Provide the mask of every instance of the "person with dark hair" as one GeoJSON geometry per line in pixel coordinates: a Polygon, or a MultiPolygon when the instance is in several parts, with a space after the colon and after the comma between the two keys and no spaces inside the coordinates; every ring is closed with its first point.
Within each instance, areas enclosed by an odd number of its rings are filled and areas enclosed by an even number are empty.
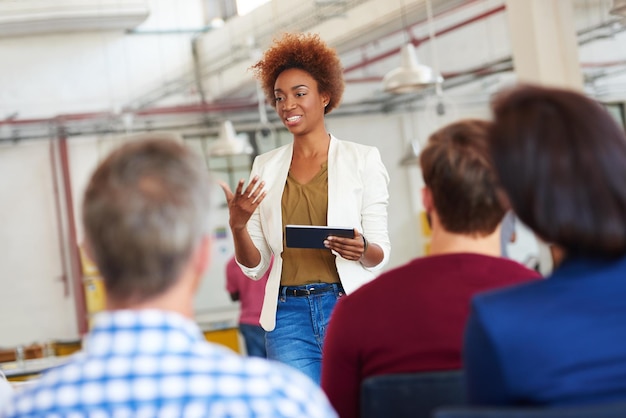
{"type": "Polygon", "coordinates": [[[158,139],[128,142],[110,154],[98,167],[91,177],[84,196],[82,210],[87,252],[96,264],[103,278],[106,295],[106,310],[96,315],[91,330],[84,340],[84,349],[63,365],[48,371],[34,384],[18,392],[8,409],[6,417],[206,417],[221,416],[272,417],[337,417],[323,392],[304,375],[288,367],[262,359],[240,356],[225,347],[207,342],[193,318],[193,299],[209,263],[211,214],[209,178],[204,163],[188,149],[175,141],[158,139]]]}
{"type": "Polygon", "coordinates": [[[500,226],[505,210],[499,197],[499,186],[488,154],[486,138],[489,122],[480,120],[463,120],[444,127],[432,134],[420,156],[420,163],[424,180],[423,203],[431,223],[432,236],[429,256],[417,258],[404,265],[382,274],[339,302],[331,319],[324,348],[322,371],[322,386],[341,418],[359,417],[360,384],[368,377],[385,374],[460,369],[464,326],[468,315],[470,298],[478,292],[527,281],[538,277],[537,273],[512,260],[500,257],[500,226]]]}
{"type": "Polygon", "coordinates": [[[491,153],[500,181],[517,216],[543,240],[557,246],[565,257],[547,279],[497,292],[477,296],[473,301],[466,337],[465,360],[469,398],[472,404],[491,405],[543,405],[551,406],[626,401],[626,328],[623,320],[626,312],[626,138],[623,131],[600,104],[580,93],[571,90],[530,85],[519,85],[496,96],[493,103],[494,123],[489,135],[491,153]]]}
{"type": "Polygon", "coordinates": [[[223,183],[230,214],[230,226],[234,240],[236,260],[246,275],[254,279],[259,279],[268,268],[273,254],[274,260],[266,288],[260,323],[266,331],[267,357],[292,365],[319,382],[323,341],[328,320],[338,299],[375,277],[389,259],[390,246],[387,229],[388,175],[377,148],[337,139],[326,130],[324,116],[339,105],[344,89],[343,70],[337,53],[314,34],[287,33],[275,41],[253,68],[268,99],[273,104],[280,119],[293,136],[291,143],[256,157],[251,172],[251,180],[247,187],[241,179],[234,193],[223,183]],[[325,248],[319,249],[287,247],[284,240],[285,226],[290,224],[354,228],[354,238],[328,236],[324,241],[325,248]]]}

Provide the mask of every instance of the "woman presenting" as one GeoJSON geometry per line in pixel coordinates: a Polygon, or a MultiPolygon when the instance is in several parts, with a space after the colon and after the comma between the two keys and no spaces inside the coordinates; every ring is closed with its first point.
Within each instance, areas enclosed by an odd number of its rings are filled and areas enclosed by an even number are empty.
{"type": "Polygon", "coordinates": [[[372,279],[388,261],[390,246],[387,229],[388,175],[376,148],[340,140],[326,132],[324,116],[339,105],[344,90],[343,71],[338,55],[314,34],[285,34],[266,51],[260,61],[252,67],[267,97],[273,104],[280,119],[293,136],[293,142],[254,158],[249,185],[241,179],[233,193],[226,184],[222,184],[228,204],[236,259],[245,274],[254,279],[260,279],[275,255],[265,292],[260,322],[266,332],[267,357],[293,366],[320,383],[322,346],[328,321],[338,299],[372,279]],[[324,241],[325,249],[288,248],[285,244],[285,226],[290,224],[346,227],[354,229],[354,238],[330,236],[324,241]]]}

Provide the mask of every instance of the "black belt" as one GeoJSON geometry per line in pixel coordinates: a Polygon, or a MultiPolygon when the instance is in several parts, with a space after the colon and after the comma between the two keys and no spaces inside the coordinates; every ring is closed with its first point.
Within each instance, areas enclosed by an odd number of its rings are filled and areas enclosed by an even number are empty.
{"type": "MultiPolygon", "coordinates": [[[[284,291],[287,296],[300,297],[309,296],[315,294],[319,294],[327,292],[334,291],[334,285],[325,285],[320,287],[312,287],[308,289],[295,288],[291,287],[281,287],[280,292],[281,293],[284,291]]],[[[341,287],[339,290],[342,291],[341,287]]]]}

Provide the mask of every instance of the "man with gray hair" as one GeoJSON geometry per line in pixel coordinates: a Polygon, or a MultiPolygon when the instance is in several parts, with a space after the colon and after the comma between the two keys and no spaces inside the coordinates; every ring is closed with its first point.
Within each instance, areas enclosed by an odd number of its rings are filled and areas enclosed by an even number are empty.
{"type": "Polygon", "coordinates": [[[299,372],[284,365],[257,358],[244,358],[224,347],[207,342],[193,319],[193,298],[209,263],[210,237],[209,179],[201,161],[183,145],[169,140],[148,139],[124,144],[99,165],[88,184],[83,201],[83,218],[87,252],[96,264],[103,278],[106,291],[106,310],[95,317],[92,329],[85,339],[84,349],[65,364],[46,373],[35,385],[17,393],[6,411],[9,417],[35,416],[196,417],[244,416],[249,417],[336,417],[320,388],[299,372]]]}

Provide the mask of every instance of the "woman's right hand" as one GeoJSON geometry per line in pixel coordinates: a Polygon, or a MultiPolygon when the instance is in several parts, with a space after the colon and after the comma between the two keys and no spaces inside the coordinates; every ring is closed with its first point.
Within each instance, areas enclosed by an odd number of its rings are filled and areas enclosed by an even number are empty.
{"type": "Polygon", "coordinates": [[[259,181],[259,177],[255,176],[244,190],[245,179],[241,179],[238,183],[237,187],[234,193],[230,189],[229,185],[222,181],[218,181],[225,194],[229,210],[229,224],[232,230],[239,230],[245,228],[252,214],[263,200],[267,193],[263,189],[265,182],[259,181]]]}

